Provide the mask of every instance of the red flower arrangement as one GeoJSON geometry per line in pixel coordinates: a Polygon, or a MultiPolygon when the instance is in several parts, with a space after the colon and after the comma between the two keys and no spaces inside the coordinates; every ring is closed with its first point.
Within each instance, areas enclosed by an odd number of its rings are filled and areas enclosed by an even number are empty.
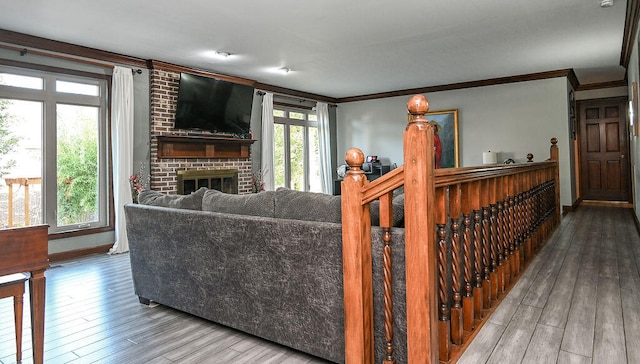
{"type": "Polygon", "coordinates": [[[129,177],[129,181],[131,186],[131,190],[133,203],[138,203],[138,197],[140,193],[140,192],[144,190],[144,186],[142,178],[137,174],[134,174],[129,177]]]}

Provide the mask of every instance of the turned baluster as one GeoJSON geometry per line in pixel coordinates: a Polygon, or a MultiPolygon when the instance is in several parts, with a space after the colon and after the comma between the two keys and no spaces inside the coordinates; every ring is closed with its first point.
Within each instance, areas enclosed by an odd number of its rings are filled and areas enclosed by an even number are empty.
{"type": "Polygon", "coordinates": [[[503,271],[499,245],[497,229],[497,210],[495,190],[495,179],[491,179],[489,185],[490,199],[489,212],[490,210],[489,223],[490,244],[491,256],[491,272],[490,276],[491,284],[491,296],[492,300],[497,300],[498,296],[499,288],[503,283],[502,275],[503,271]]]}
{"type": "Polygon", "coordinates": [[[513,252],[511,248],[511,227],[509,203],[509,186],[508,184],[509,180],[506,175],[503,179],[503,184],[502,203],[503,207],[502,212],[502,222],[503,226],[502,233],[502,238],[505,261],[505,290],[511,282],[511,278],[514,273],[513,252]]]}
{"type": "Polygon", "coordinates": [[[493,257],[490,233],[489,223],[490,209],[488,199],[488,181],[483,179],[482,184],[481,202],[482,204],[482,248],[483,256],[482,260],[483,264],[483,308],[488,309],[491,307],[491,294],[492,280],[496,281],[491,275],[493,264],[492,256],[493,257]]]}
{"type": "Polygon", "coordinates": [[[501,272],[499,272],[499,292],[504,292],[508,283],[508,277],[510,273],[509,256],[508,249],[504,249],[508,244],[505,239],[505,231],[507,227],[505,224],[505,218],[504,201],[503,178],[499,176],[496,180],[496,205],[497,209],[496,218],[496,228],[498,249],[501,265],[501,272]]]}
{"type": "Polygon", "coordinates": [[[483,272],[482,253],[482,243],[481,222],[482,216],[480,208],[480,182],[476,181],[471,184],[470,200],[472,205],[473,213],[473,242],[474,264],[474,272],[475,284],[473,289],[474,305],[474,319],[481,319],[482,315],[483,301],[483,281],[482,276],[483,272]]]}
{"type": "Polygon", "coordinates": [[[463,266],[464,286],[463,309],[463,329],[466,331],[471,331],[473,327],[474,309],[473,288],[472,284],[473,278],[473,244],[471,230],[471,197],[470,199],[471,188],[470,184],[462,184],[461,202],[463,227],[463,266]]]}
{"type": "Polygon", "coordinates": [[[439,352],[439,360],[444,361],[449,361],[451,337],[450,296],[451,289],[448,272],[451,261],[448,253],[446,225],[447,206],[446,203],[447,196],[446,195],[448,191],[443,188],[437,188],[435,201],[436,205],[436,221],[437,255],[438,285],[439,305],[439,333],[440,337],[439,352]]]}
{"type": "Polygon", "coordinates": [[[446,232],[446,226],[443,224],[437,224],[438,252],[438,259],[437,263],[438,271],[438,289],[440,305],[439,316],[439,332],[440,338],[439,355],[440,361],[448,361],[450,353],[450,343],[451,339],[450,320],[449,297],[448,293],[449,289],[447,279],[447,255],[446,232]]]}
{"type": "Polygon", "coordinates": [[[460,185],[454,185],[449,187],[449,212],[451,231],[451,266],[452,296],[451,321],[451,333],[453,344],[462,345],[463,333],[462,304],[462,287],[461,250],[460,227],[461,189],[460,185]]]}
{"type": "Polygon", "coordinates": [[[509,198],[509,217],[510,235],[509,240],[512,257],[512,274],[514,278],[519,274],[520,270],[520,251],[518,247],[518,238],[517,229],[519,225],[517,214],[517,190],[515,187],[515,177],[512,181],[511,190],[511,194],[509,198]]]}
{"type": "Polygon", "coordinates": [[[393,316],[393,305],[392,294],[393,290],[392,283],[392,257],[391,236],[390,227],[383,227],[383,240],[384,244],[382,260],[383,258],[383,283],[384,291],[383,295],[384,299],[384,327],[386,344],[385,349],[386,356],[383,362],[385,364],[395,364],[393,340],[394,335],[393,316]]]}

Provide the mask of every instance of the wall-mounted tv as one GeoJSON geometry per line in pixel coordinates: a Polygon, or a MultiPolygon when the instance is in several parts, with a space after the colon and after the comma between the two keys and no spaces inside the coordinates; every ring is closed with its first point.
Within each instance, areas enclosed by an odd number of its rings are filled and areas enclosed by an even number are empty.
{"type": "Polygon", "coordinates": [[[249,137],[250,125],[254,88],[250,86],[187,73],[181,73],[179,84],[176,113],[174,128],[179,129],[206,131],[216,133],[232,134],[242,137],[249,137]]]}

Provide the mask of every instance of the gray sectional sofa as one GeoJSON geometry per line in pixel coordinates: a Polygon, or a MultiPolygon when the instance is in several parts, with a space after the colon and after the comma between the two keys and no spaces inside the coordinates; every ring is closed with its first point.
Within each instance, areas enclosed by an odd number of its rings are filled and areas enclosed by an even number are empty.
{"type": "MultiPolygon", "coordinates": [[[[203,188],[187,196],[167,195],[152,191],[144,191],[139,198],[139,203],[125,206],[131,265],[135,292],[143,303],[156,302],[334,362],[344,363],[344,316],[342,270],[341,213],[340,197],[285,189],[245,195],[233,195],[203,188]]],[[[406,341],[404,265],[404,228],[398,227],[392,231],[394,272],[395,357],[399,363],[406,362],[406,341]]],[[[374,282],[376,362],[380,362],[384,354],[384,342],[381,258],[382,250],[382,229],[373,225],[374,282]]],[[[394,199],[395,220],[399,226],[402,222],[402,202],[399,197],[394,199]]],[[[372,208],[372,221],[375,222],[377,208],[372,208]]]]}

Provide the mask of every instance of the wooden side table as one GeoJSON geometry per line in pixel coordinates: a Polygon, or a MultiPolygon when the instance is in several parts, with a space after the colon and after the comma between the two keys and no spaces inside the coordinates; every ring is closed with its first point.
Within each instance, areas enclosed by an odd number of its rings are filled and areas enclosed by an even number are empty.
{"type": "Polygon", "coordinates": [[[36,225],[20,228],[0,229],[0,275],[1,276],[17,273],[30,272],[29,282],[33,359],[34,363],[43,364],[44,334],[45,292],[46,282],[44,272],[50,266],[48,258],[48,225],[36,225]]]}

